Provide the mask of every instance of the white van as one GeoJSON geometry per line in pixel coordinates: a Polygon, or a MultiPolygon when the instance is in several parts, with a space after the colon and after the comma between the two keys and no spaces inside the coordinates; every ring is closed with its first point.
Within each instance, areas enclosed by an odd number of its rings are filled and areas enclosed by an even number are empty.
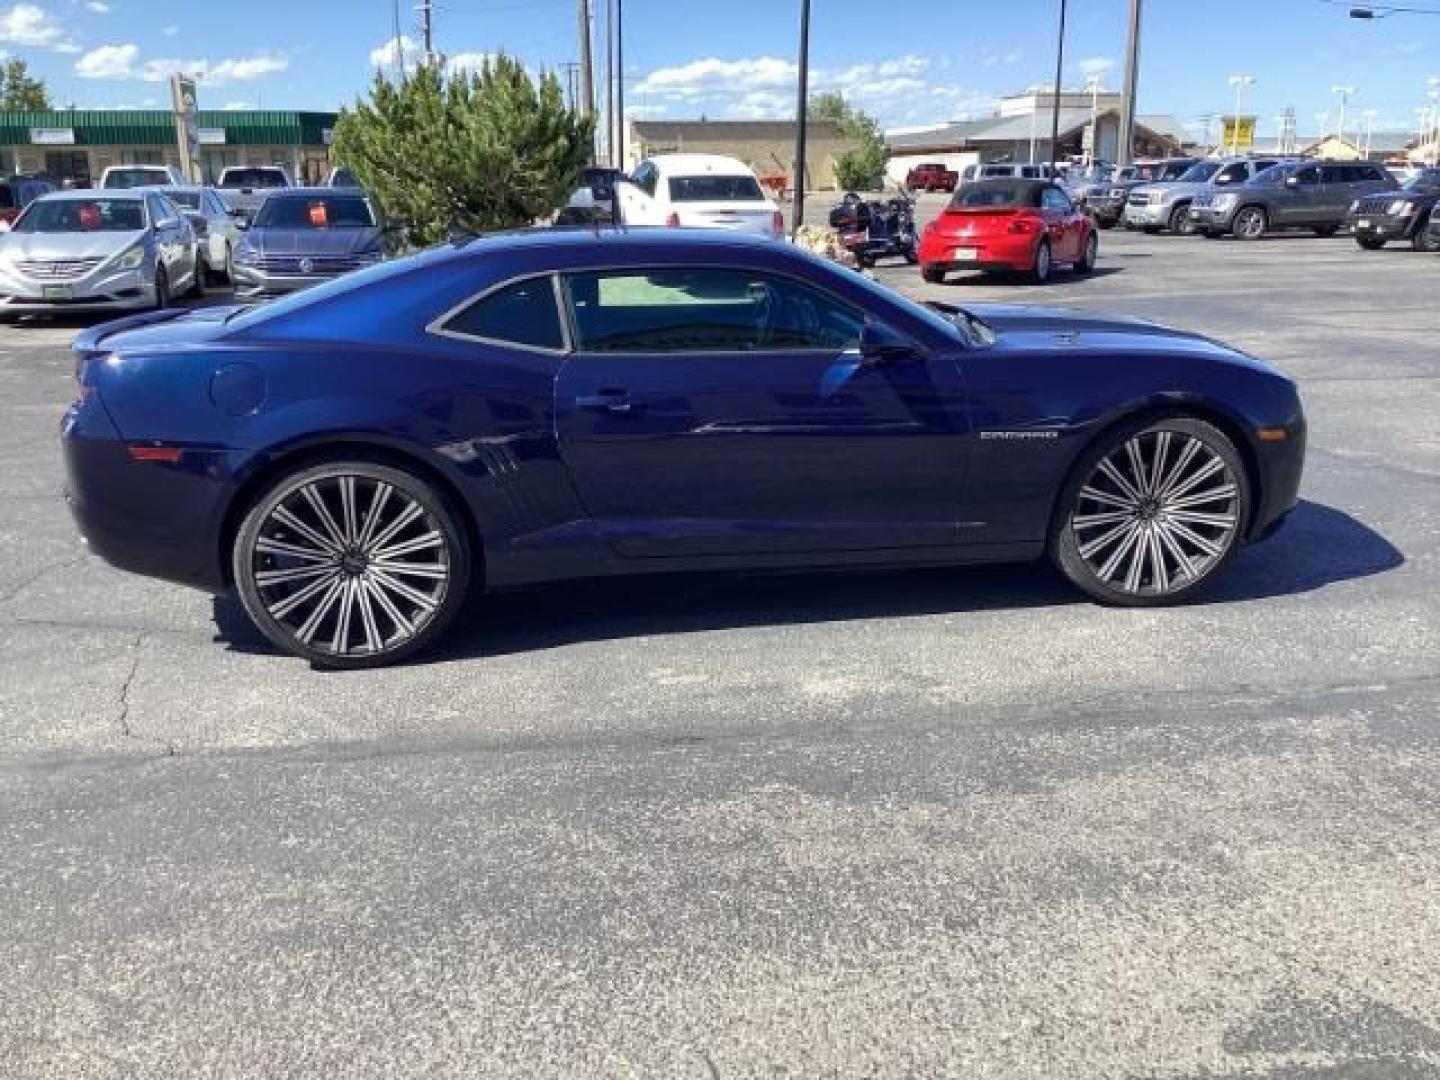
{"type": "Polygon", "coordinates": [[[646,225],[724,229],[778,237],[784,233],[783,216],[778,206],[766,193],[752,169],[737,159],[716,154],[659,154],[641,161],[628,178],[615,185],[621,220],[628,225],[646,225]]]}
{"type": "Polygon", "coordinates": [[[139,164],[109,166],[103,171],[99,186],[103,189],[125,189],[154,186],[183,186],[191,184],[178,167],[167,165],[139,164]]]}
{"type": "Polygon", "coordinates": [[[963,184],[983,179],[1004,178],[1046,179],[1054,180],[1058,178],[1058,171],[1050,163],[976,163],[965,166],[961,173],[959,183],[963,184]]]}

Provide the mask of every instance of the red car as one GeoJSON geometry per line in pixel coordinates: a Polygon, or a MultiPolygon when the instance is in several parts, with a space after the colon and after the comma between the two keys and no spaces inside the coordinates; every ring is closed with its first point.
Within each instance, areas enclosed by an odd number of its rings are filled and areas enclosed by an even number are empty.
{"type": "Polygon", "coordinates": [[[1066,265],[1083,274],[1094,268],[1098,252],[1098,240],[1093,222],[1076,208],[1064,190],[1053,182],[1022,179],[996,179],[974,182],[960,189],[940,216],[926,227],[920,239],[919,260],[925,282],[940,283],[951,270],[1012,271],[1026,274],[1035,284],[1047,281],[1056,266],[1066,265]]]}
{"type": "Polygon", "coordinates": [[[959,175],[956,171],[950,170],[940,163],[922,163],[910,169],[907,174],[905,185],[908,190],[922,190],[926,192],[937,190],[952,192],[957,188],[959,175]]]}

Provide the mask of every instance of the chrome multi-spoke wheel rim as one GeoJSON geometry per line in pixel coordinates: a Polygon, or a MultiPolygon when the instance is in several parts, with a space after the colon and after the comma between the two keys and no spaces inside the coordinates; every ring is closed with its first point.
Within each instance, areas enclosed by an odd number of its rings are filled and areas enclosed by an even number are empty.
{"type": "Polygon", "coordinates": [[[1070,523],[1077,552],[1098,580],[1108,587],[1134,596],[1165,596],[1184,589],[1207,576],[1233,545],[1240,525],[1241,495],[1239,480],[1223,456],[1201,439],[1183,432],[1162,430],[1142,433],[1127,440],[1100,461],[1080,489],[1070,523]]]}
{"type": "Polygon", "coordinates": [[[1265,218],[1262,212],[1256,209],[1247,209],[1242,211],[1237,216],[1234,227],[1237,234],[1245,238],[1253,238],[1262,235],[1266,226],[1265,218]]]}
{"type": "Polygon", "coordinates": [[[440,611],[452,579],[450,544],[442,524],[420,501],[395,485],[371,476],[343,474],[308,480],[284,491],[262,520],[248,560],[254,589],[267,614],[300,644],[311,650],[339,657],[376,655],[393,651],[415,638],[440,611]]]}

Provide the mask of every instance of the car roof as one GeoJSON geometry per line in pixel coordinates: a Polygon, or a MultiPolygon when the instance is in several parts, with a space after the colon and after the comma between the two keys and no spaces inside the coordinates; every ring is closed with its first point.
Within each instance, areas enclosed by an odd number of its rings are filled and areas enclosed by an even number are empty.
{"type": "Polygon", "coordinates": [[[686,172],[691,173],[709,173],[719,175],[750,175],[754,172],[744,162],[729,156],[712,154],[690,153],[669,153],[654,155],[647,159],[666,173],[686,172]]]}
{"type": "Polygon", "coordinates": [[[1042,178],[1004,177],[987,177],[967,184],[963,190],[967,192],[978,190],[999,190],[1022,191],[1028,194],[1043,188],[1060,188],[1053,180],[1042,178]]]}
{"type": "Polygon", "coordinates": [[[140,201],[148,188],[86,188],[84,189],[58,189],[45,193],[37,198],[53,201],[64,198],[83,198],[115,200],[119,199],[140,201]]]}
{"type": "Polygon", "coordinates": [[[362,189],[345,187],[341,188],[320,185],[292,186],[280,188],[268,189],[268,198],[298,197],[325,198],[350,197],[370,198],[362,189]]]}

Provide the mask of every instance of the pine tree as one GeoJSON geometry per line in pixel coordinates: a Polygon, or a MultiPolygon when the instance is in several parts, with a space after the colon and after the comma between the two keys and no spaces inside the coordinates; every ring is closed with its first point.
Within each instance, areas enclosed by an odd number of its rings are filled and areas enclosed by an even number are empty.
{"type": "Polygon", "coordinates": [[[436,243],[454,232],[484,232],[527,225],[558,210],[572,191],[592,155],[593,121],[565,105],[558,80],[548,73],[533,81],[519,62],[501,54],[474,72],[449,74],[426,66],[399,84],[378,73],[369,99],[342,113],[335,127],[333,147],[337,161],[351,168],[390,221],[405,227],[416,244],[436,243]]]}

